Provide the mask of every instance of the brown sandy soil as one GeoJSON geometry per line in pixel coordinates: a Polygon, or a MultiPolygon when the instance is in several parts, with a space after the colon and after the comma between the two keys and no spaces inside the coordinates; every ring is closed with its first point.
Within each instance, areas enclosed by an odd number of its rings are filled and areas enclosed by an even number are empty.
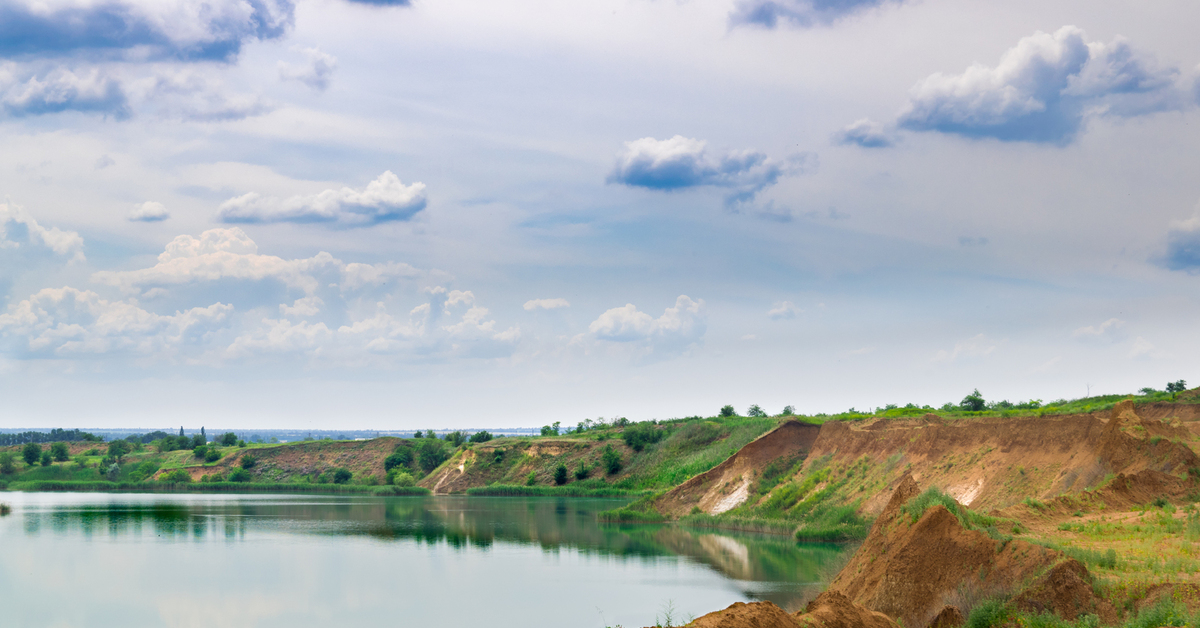
{"type": "Polygon", "coordinates": [[[845,595],[837,591],[826,591],[809,603],[804,611],[790,615],[772,602],[736,603],[723,610],[707,614],[688,624],[688,628],[898,628],[897,624],[885,615],[864,608],[855,604],[845,595]]]}
{"type": "Polygon", "coordinates": [[[905,626],[927,627],[950,605],[960,608],[964,614],[976,603],[994,594],[1019,592],[1032,608],[1040,605],[1073,620],[1081,607],[1104,618],[1116,616],[1110,605],[1096,598],[1089,587],[1083,592],[1069,576],[1078,574],[1075,566],[1058,568],[1064,557],[1060,552],[1017,539],[1002,543],[978,531],[964,529],[952,513],[940,505],[930,507],[915,523],[900,507],[921,491],[911,476],[903,479],[855,555],[831,584],[829,589],[843,591],[853,602],[892,617],[905,626]]]}
{"type": "MultiPolygon", "coordinates": [[[[194,459],[196,465],[183,467],[195,481],[200,481],[204,476],[212,474],[227,474],[236,467],[240,466],[242,457],[252,454],[258,462],[250,471],[256,482],[289,483],[303,475],[310,478],[327,470],[342,467],[347,468],[358,478],[373,476],[381,483],[387,480],[383,464],[384,459],[391,454],[401,439],[390,437],[382,437],[363,441],[307,441],[283,444],[276,446],[235,449],[216,463],[204,464],[194,459]]],[[[157,477],[174,469],[158,471],[157,477]]]]}
{"type": "Polygon", "coordinates": [[[1122,416],[1116,423],[1090,415],[964,419],[948,421],[934,415],[902,420],[877,419],[866,423],[824,423],[800,475],[810,472],[819,464],[851,465],[863,459],[874,465],[863,481],[864,489],[883,489],[871,496],[868,490],[861,511],[870,516],[882,511],[890,491],[903,475],[910,474],[923,485],[940,487],[963,504],[980,511],[1006,507],[1030,497],[1041,500],[1099,485],[1109,474],[1132,474],[1148,469],[1169,474],[1182,474],[1190,467],[1200,466],[1200,458],[1187,446],[1164,435],[1180,433],[1181,428],[1153,419],[1144,419],[1133,413],[1131,402],[1121,402],[1110,416],[1122,416]]]}
{"type": "Polygon", "coordinates": [[[821,432],[821,427],[796,421],[788,421],[748,444],[731,457],[707,472],[697,475],[663,495],[654,503],[654,507],[665,515],[677,517],[687,514],[695,507],[708,514],[718,514],[729,510],[743,503],[749,497],[751,484],[760,472],[769,462],[781,458],[806,455],[821,432]]]}

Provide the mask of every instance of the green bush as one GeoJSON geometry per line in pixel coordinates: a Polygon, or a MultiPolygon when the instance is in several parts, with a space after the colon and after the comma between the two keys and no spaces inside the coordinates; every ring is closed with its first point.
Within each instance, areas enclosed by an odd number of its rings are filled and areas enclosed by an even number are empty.
{"type": "Polygon", "coordinates": [[[204,459],[207,455],[209,450],[207,446],[201,445],[193,448],[193,457],[200,459],[204,459]]]}
{"type": "Polygon", "coordinates": [[[66,442],[56,442],[51,445],[51,449],[50,451],[55,461],[64,462],[69,460],[69,448],[66,442]]]}
{"type": "Polygon", "coordinates": [[[352,472],[345,468],[337,468],[333,470],[332,480],[336,484],[346,484],[352,479],[352,472]]]}
{"type": "Polygon", "coordinates": [[[732,405],[724,405],[720,410],[719,415],[722,417],[731,417],[736,416],[736,411],[732,405]]]}
{"type": "Polygon", "coordinates": [[[555,484],[562,485],[566,483],[568,478],[568,471],[565,464],[560,463],[555,470],[554,477],[555,484]]]}
{"type": "Polygon", "coordinates": [[[0,455],[0,474],[11,475],[15,473],[14,456],[10,453],[6,452],[1,454],[0,455]]]}
{"type": "Polygon", "coordinates": [[[250,482],[252,480],[252,476],[246,468],[235,468],[228,474],[228,481],[240,483],[250,482]]]}
{"type": "Polygon", "coordinates": [[[222,455],[217,449],[210,447],[207,451],[204,458],[207,463],[215,462],[221,459],[222,455]]]}
{"type": "Polygon", "coordinates": [[[169,483],[189,483],[192,481],[190,476],[184,469],[177,469],[162,475],[159,479],[160,482],[169,483]]]}
{"type": "Polygon", "coordinates": [[[622,438],[629,447],[635,451],[639,452],[643,450],[646,445],[657,443],[663,439],[666,435],[665,430],[656,429],[653,425],[647,422],[640,422],[626,429],[622,432],[622,438]]]}
{"type": "Polygon", "coordinates": [[[43,451],[40,458],[40,462],[43,467],[49,467],[53,463],[53,459],[52,454],[48,451],[43,451]]]}
{"type": "Polygon", "coordinates": [[[241,457],[240,461],[240,465],[243,469],[248,470],[253,468],[257,463],[257,459],[251,454],[246,454],[241,457]]]}
{"type": "Polygon", "coordinates": [[[992,598],[984,601],[971,610],[966,622],[966,628],[992,628],[1002,626],[1010,614],[1006,602],[1001,599],[992,598]]]}
{"type": "Polygon", "coordinates": [[[466,442],[467,438],[466,434],[461,431],[454,431],[447,434],[442,438],[456,448],[460,446],[466,442]]]}
{"type": "Polygon", "coordinates": [[[622,461],[621,456],[611,444],[607,444],[604,449],[602,455],[602,462],[608,474],[613,475],[618,474],[622,467],[622,461]]]}
{"type": "Polygon", "coordinates": [[[537,482],[536,471],[530,471],[526,477],[526,483],[525,481],[526,486],[534,486],[537,482]]]}
{"type": "Polygon", "coordinates": [[[238,441],[236,434],[232,432],[228,432],[220,436],[218,440],[222,445],[227,446],[235,446],[238,441]]]}
{"type": "Polygon", "coordinates": [[[392,454],[385,458],[384,465],[385,471],[390,471],[398,467],[408,467],[413,461],[415,456],[412,448],[406,444],[402,444],[397,446],[392,454]]]}
{"type": "Polygon", "coordinates": [[[392,476],[392,485],[399,487],[410,487],[415,486],[415,479],[410,473],[404,472],[398,472],[392,476]]]}
{"type": "Polygon", "coordinates": [[[976,412],[985,410],[987,405],[979,390],[976,388],[960,402],[959,406],[963,411],[976,412]]]}
{"type": "Polygon", "coordinates": [[[492,434],[486,431],[480,431],[471,435],[470,442],[475,443],[481,443],[486,442],[492,440],[493,436],[492,434]]]}

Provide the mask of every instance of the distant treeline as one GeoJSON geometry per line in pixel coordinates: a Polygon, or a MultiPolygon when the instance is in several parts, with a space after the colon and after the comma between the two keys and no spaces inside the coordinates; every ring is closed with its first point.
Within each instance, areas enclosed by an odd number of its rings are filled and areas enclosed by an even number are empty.
{"type": "Polygon", "coordinates": [[[18,433],[10,433],[0,434],[0,446],[19,445],[29,443],[42,443],[68,441],[77,441],[100,442],[102,438],[91,433],[83,432],[78,429],[68,430],[56,428],[46,432],[29,431],[18,433]]]}

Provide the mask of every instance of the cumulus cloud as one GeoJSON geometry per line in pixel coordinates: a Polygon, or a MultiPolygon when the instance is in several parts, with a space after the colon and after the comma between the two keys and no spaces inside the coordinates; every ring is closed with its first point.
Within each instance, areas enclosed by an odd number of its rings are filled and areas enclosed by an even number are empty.
{"type": "Polygon", "coordinates": [[[131,211],[127,217],[129,221],[140,222],[159,222],[168,219],[170,215],[163,204],[152,201],[148,201],[138,205],[131,211]]]}
{"type": "Polygon", "coordinates": [[[1099,324],[1078,328],[1072,333],[1072,337],[1087,340],[1104,340],[1113,341],[1121,339],[1125,321],[1117,318],[1111,318],[1099,324]]]}
{"type": "Polygon", "coordinates": [[[236,93],[227,88],[220,79],[212,74],[211,70],[176,69],[170,72],[160,73],[130,81],[128,88],[139,109],[165,117],[204,122],[217,122],[243,119],[268,113],[276,108],[273,103],[256,94],[236,93]]]}
{"type": "Polygon", "coordinates": [[[768,311],[767,316],[773,320],[794,319],[798,314],[804,312],[789,301],[784,301],[768,311]]]}
{"type": "Polygon", "coordinates": [[[98,69],[77,73],[67,68],[57,68],[41,75],[30,75],[23,79],[18,78],[19,69],[10,65],[8,70],[0,73],[0,102],[8,115],[16,117],[39,115],[71,111],[100,113],[124,119],[130,115],[128,98],[121,84],[98,69]]]}
{"type": "Polygon", "coordinates": [[[667,308],[661,317],[655,318],[639,310],[632,304],[607,310],[589,325],[589,333],[597,340],[615,343],[629,343],[637,345],[652,353],[663,354],[679,353],[700,342],[706,331],[706,326],[703,300],[693,300],[684,294],[677,298],[675,307],[667,308]]]}
{"type": "Polygon", "coordinates": [[[1065,26],[1052,34],[1040,32],[1019,41],[1016,46],[1005,53],[994,68],[976,64],[960,74],[935,74],[915,85],[910,92],[910,103],[897,120],[901,127],[916,131],[930,131],[1003,140],[1067,144],[1075,138],[1089,115],[1129,117],[1193,106],[1194,101],[1183,86],[1179,69],[1161,67],[1150,57],[1119,38],[1110,43],[1086,42],[1084,32],[1073,26],[1065,26]]]}
{"type": "Polygon", "coordinates": [[[301,52],[307,57],[304,64],[292,64],[281,61],[278,64],[278,69],[281,80],[295,80],[303,83],[313,89],[320,91],[327,89],[337,64],[336,57],[323,52],[318,48],[304,48],[301,52]]]}
{"type": "Polygon", "coordinates": [[[891,135],[882,125],[867,118],[863,118],[844,128],[834,136],[834,142],[841,145],[855,145],[866,148],[883,148],[893,146],[894,140],[891,135]]]}
{"type": "Polygon", "coordinates": [[[165,316],[152,313],[126,302],[105,300],[94,292],[65,287],[58,289],[44,289],[24,300],[11,306],[8,311],[0,316],[0,335],[14,354],[24,357],[54,356],[71,357],[119,352],[161,355],[183,345],[204,343],[214,332],[225,324],[233,306],[218,303],[165,316]]]}
{"type": "Polygon", "coordinates": [[[536,299],[527,301],[524,305],[524,310],[531,311],[537,309],[546,309],[544,310],[570,307],[570,303],[566,299],[560,298],[552,298],[550,299],[536,299]]]}
{"type": "Polygon", "coordinates": [[[1168,231],[1166,256],[1160,261],[1164,266],[1172,270],[1181,270],[1192,274],[1200,273],[1200,214],[1186,220],[1174,222],[1168,231]]]}
{"type": "Polygon", "coordinates": [[[107,0],[100,2],[73,0],[2,0],[0,4],[0,57],[90,56],[100,58],[138,61],[163,59],[189,61],[232,60],[247,42],[281,37],[292,27],[294,8],[291,0],[107,0]]]}
{"type": "Polygon", "coordinates": [[[800,27],[810,27],[820,25],[828,25],[847,17],[865,12],[892,2],[898,3],[903,0],[739,0],[730,16],[730,23],[734,25],[754,25],[774,29],[781,21],[800,27]]]}
{"type": "Polygon", "coordinates": [[[1159,349],[1152,343],[1142,337],[1138,336],[1133,343],[1128,355],[1129,359],[1159,359],[1169,357],[1167,353],[1159,349]]]}
{"type": "Polygon", "coordinates": [[[617,163],[607,179],[609,183],[667,191],[703,186],[729,188],[734,190],[727,198],[727,203],[748,201],[765,188],[775,184],[781,177],[800,172],[814,165],[816,157],[810,153],[797,154],[781,161],[772,159],[761,152],[749,150],[730,151],[716,157],[709,156],[706,141],[677,136],[664,140],[647,137],[625,143],[625,150],[618,155],[617,163]]]}
{"type": "Polygon", "coordinates": [[[935,356],[933,361],[944,362],[953,362],[961,358],[985,357],[993,353],[998,347],[998,343],[983,334],[979,334],[966,340],[957,343],[952,351],[939,350],[935,356]]]}
{"type": "Polygon", "coordinates": [[[253,192],[228,200],[219,207],[218,219],[226,223],[275,223],[279,222],[316,223],[339,227],[365,227],[392,221],[409,220],[426,206],[425,184],[418,182],[406,186],[391,171],[386,171],[360,191],[344,187],[339,190],[327,190],[312,196],[294,196],[290,198],[265,197],[253,192]]]}
{"type": "Polygon", "coordinates": [[[57,227],[43,228],[23,207],[7,204],[0,204],[0,248],[20,248],[23,243],[44,246],[60,256],[71,256],[74,261],[84,261],[83,247],[84,241],[77,232],[61,230],[57,227]]]}
{"type": "Polygon", "coordinates": [[[92,279],[97,283],[116,287],[127,293],[136,293],[146,288],[213,282],[224,279],[251,281],[272,280],[310,295],[320,287],[328,285],[331,278],[336,287],[346,292],[384,284],[390,279],[415,276],[420,273],[410,265],[392,262],[377,264],[346,263],[323,251],[310,258],[288,259],[259,253],[257,244],[239,227],[210,229],[197,237],[182,234],[167,244],[154,266],[130,271],[101,271],[93,274],[92,279]]]}

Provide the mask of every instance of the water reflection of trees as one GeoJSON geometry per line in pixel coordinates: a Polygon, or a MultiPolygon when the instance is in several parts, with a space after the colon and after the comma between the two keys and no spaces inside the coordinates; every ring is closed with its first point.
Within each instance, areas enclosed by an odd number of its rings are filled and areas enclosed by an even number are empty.
{"type": "Polygon", "coordinates": [[[667,525],[610,525],[597,523],[596,513],[621,503],[608,500],[545,498],[416,497],[410,498],[337,497],[333,498],[156,501],[143,503],[115,501],[106,505],[58,506],[23,513],[26,534],[65,534],[75,530],[87,537],[103,534],[114,536],[151,534],[165,541],[236,540],[244,538],[247,531],[360,536],[385,541],[406,541],[462,549],[470,547],[486,551],[497,543],[532,545],[548,552],[568,548],[587,554],[649,560],[677,555],[704,564],[732,579],[745,582],[747,595],[796,605],[803,583],[826,583],[845,560],[845,548],[828,545],[798,545],[788,537],[737,534],[667,525]],[[788,584],[781,590],[753,586],[752,582],[788,584]]]}

